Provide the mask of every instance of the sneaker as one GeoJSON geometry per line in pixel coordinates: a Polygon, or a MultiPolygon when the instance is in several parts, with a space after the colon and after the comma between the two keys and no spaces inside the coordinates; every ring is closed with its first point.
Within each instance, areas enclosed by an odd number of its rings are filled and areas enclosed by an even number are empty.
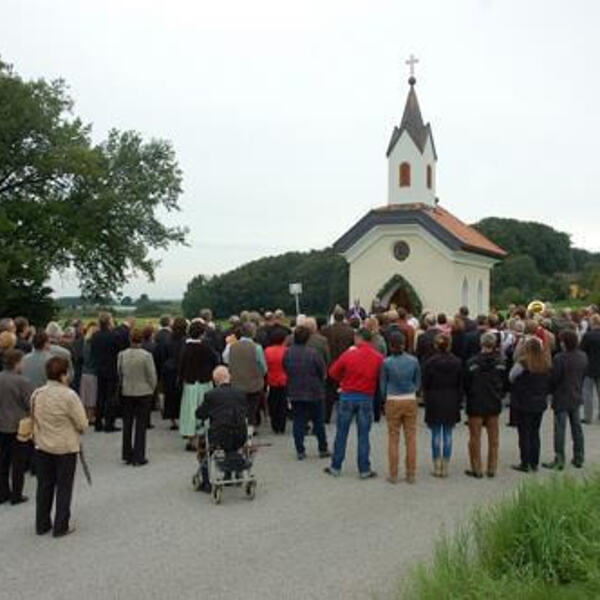
{"type": "Polygon", "coordinates": [[[491,479],[491,478],[495,478],[496,474],[495,472],[487,472],[487,477],[491,479]]]}
{"type": "Polygon", "coordinates": [[[323,451],[320,451],[319,454],[319,458],[322,459],[328,458],[331,457],[331,452],[327,450],[323,451]]]}
{"type": "Polygon", "coordinates": [[[339,472],[335,471],[332,467],[329,466],[324,468],[324,473],[328,474],[334,477],[338,477],[339,476],[339,472]]]}
{"type": "Polygon", "coordinates": [[[297,456],[297,460],[302,461],[306,458],[306,454],[304,453],[298,453],[297,456]]]}
{"type": "Polygon", "coordinates": [[[377,473],[374,471],[372,470],[368,472],[363,474],[360,474],[360,479],[368,479],[375,478],[377,477],[377,473]]]}
{"type": "Polygon", "coordinates": [[[573,459],[572,461],[572,465],[576,468],[579,469],[583,468],[583,461],[581,461],[573,459]]]}

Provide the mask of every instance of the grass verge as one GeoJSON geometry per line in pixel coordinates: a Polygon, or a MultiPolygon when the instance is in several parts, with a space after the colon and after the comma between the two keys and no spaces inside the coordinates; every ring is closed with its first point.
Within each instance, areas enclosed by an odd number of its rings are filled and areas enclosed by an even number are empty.
{"type": "Polygon", "coordinates": [[[600,598],[600,473],[586,479],[575,479],[565,476],[557,476],[543,482],[527,482],[512,497],[498,504],[479,509],[465,526],[459,529],[453,537],[445,537],[438,543],[432,563],[419,566],[411,576],[399,596],[407,600],[467,600],[484,598],[492,600],[570,600],[592,598],[600,598]]]}

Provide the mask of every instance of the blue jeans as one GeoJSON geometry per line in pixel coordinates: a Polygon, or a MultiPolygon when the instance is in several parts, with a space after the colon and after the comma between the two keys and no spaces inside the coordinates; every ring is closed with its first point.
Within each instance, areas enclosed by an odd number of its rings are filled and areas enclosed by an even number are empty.
{"type": "Polygon", "coordinates": [[[313,423],[314,434],[317,438],[320,452],[326,452],[328,448],[324,424],[324,419],[323,402],[320,400],[316,402],[293,402],[293,435],[297,454],[301,455],[305,454],[305,449],[304,440],[306,432],[306,425],[310,419],[313,423]]]}
{"type": "Polygon", "coordinates": [[[345,456],[348,435],[352,422],[356,416],[358,441],[357,456],[359,473],[364,476],[368,475],[371,471],[369,434],[373,416],[373,400],[369,395],[359,399],[355,397],[351,399],[346,398],[342,395],[338,404],[337,419],[337,428],[331,468],[336,473],[340,472],[345,456]]]}
{"type": "Polygon", "coordinates": [[[452,440],[453,426],[451,425],[438,424],[434,425],[429,425],[432,434],[431,443],[432,458],[435,460],[440,458],[443,455],[444,460],[450,460],[452,453],[452,440]]]}

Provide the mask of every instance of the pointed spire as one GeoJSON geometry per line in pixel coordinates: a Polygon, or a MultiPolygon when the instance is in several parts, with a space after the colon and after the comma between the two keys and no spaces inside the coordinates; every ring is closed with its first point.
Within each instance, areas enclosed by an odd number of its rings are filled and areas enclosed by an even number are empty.
{"type": "MultiPolygon", "coordinates": [[[[395,127],[387,150],[386,155],[389,156],[402,133],[406,131],[410,136],[421,152],[423,152],[429,136],[431,136],[431,129],[429,124],[425,125],[415,90],[416,79],[412,70],[414,64],[414,60],[411,69],[411,75],[408,81],[410,88],[407,98],[402,118],[399,126],[395,127]]],[[[408,60],[406,64],[411,64],[408,60]]]]}
{"type": "Polygon", "coordinates": [[[418,100],[414,87],[414,77],[411,77],[410,84],[410,88],[400,126],[401,129],[406,129],[422,152],[426,140],[425,128],[418,100]]]}

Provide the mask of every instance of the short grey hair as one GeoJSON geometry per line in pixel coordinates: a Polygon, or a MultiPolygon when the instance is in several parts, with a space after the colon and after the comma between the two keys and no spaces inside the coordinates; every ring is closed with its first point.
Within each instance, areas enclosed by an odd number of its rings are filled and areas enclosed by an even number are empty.
{"type": "Polygon", "coordinates": [[[48,336],[51,340],[59,340],[63,335],[63,331],[59,324],[54,321],[52,321],[47,324],[45,331],[48,336]]]}
{"type": "Polygon", "coordinates": [[[425,316],[424,320],[425,324],[430,327],[435,326],[437,323],[437,318],[435,314],[433,313],[429,313],[425,316]]]}
{"type": "Polygon", "coordinates": [[[303,325],[313,334],[317,332],[317,323],[315,318],[313,317],[305,317],[304,322],[301,324],[303,325]]]}
{"type": "Polygon", "coordinates": [[[480,336],[480,344],[482,348],[491,349],[495,348],[497,345],[497,336],[492,332],[486,332],[480,336]]]}
{"type": "Polygon", "coordinates": [[[229,370],[226,366],[221,365],[217,367],[213,370],[212,376],[214,383],[218,386],[227,384],[230,382],[231,378],[229,370]]]}

